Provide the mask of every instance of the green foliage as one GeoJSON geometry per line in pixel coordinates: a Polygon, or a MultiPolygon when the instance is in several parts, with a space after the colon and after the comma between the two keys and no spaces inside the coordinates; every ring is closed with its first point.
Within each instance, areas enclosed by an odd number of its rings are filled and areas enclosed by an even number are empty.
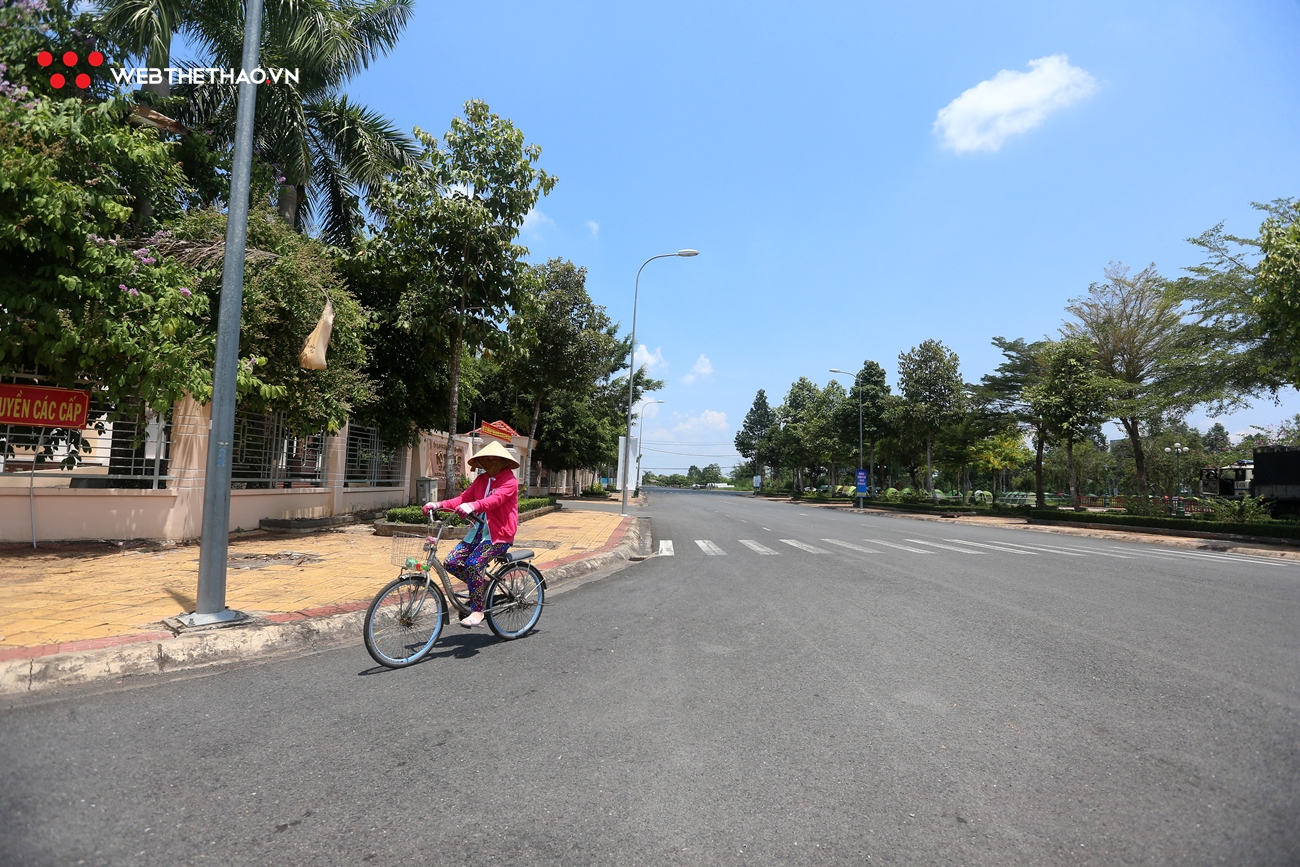
{"type": "MultiPolygon", "coordinates": [[[[385,520],[392,523],[423,524],[427,522],[427,518],[423,513],[421,505],[411,505],[389,509],[385,514],[385,520]]],[[[521,498],[518,503],[518,513],[522,514],[542,508],[556,505],[558,501],[556,497],[534,497],[532,498],[521,498]]],[[[466,525],[470,522],[458,514],[441,513],[441,518],[447,526],[457,527],[466,525]]]]}
{"type": "Polygon", "coordinates": [[[1124,514],[1030,509],[1022,513],[1037,520],[1067,522],[1074,521],[1158,529],[1190,530],[1205,533],[1249,534],[1277,538],[1300,539],[1300,526],[1290,523],[1278,522],[1256,523],[1245,525],[1237,522],[1124,514]]]}
{"type": "Polygon", "coordinates": [[[1212,498],[1205,501],[1213,510],[1215,520],[1236,523],[1257,523],[1271,521],[1272,517],[1271,510],[1267,502],[1262,498],[1255,498],[1247,496],[1237,499],[1230,499],[1212,498]]]}
{"type": "Polygon", "coordinates": [[[1267,370],[1276,372],[1293,387],[1300,386],[1300,200],[1280,200],[1268,209],[1270,214],[1261,227],[1258,244],[1263,256],[1258,267],[1259,292],[1257,298],[1260,328],[1269,335],[1276,351],[1265,363],[1267,370]]]}
{"type": "MultiPolygon", "coordinates": [[[[423,353],[448,366],[449,392],[447,418],[453,427],[458,414],[460,368],[462,351],[505,347],[505,334],[498,325],[524,304],[523,294],[531,285],[534,274],[524,260],[528,250],[514,243],[525,217],[540,196],[549,192],[556,179],[536,167],[541,148],[525,144],[523,133],[479,101],[466,102],[464,118],[454,118],[444,145],[417,128],[415,132],[424,149],[418,165],[405,166],[369,199],[379,223],[361,255],[360,269],[379,282],[391,305],[378,309],[385,327],[393,329],[392,339],[412,339],[423,353]]],[[[384,384],[402,372],[386,369],[378,379],[384,384]]],[[[448,453],[447,477],[454,478],[453,457],[448,453]]]]}
{"type": "Polygon", "coordinates": [[[161,411],[188,391],[203,395],[209,388],[213,336],[207,327],[211,300],[199,287],[201,270],[157,249],[165,234],[133,242],[131,189],[147,188],[156,202],[176,201],[184,189],[183,176],[154,132],[136,130],[123,123],[128,106],[119,100],[89,105],[75,99],[37,99],[23,104],[0,98],[0,258],[6,265],[0,272],[0,373],[23,369],[48,374],[57,385],[101,388],[100,397],[111,405],[137,399],[161,411]]]}

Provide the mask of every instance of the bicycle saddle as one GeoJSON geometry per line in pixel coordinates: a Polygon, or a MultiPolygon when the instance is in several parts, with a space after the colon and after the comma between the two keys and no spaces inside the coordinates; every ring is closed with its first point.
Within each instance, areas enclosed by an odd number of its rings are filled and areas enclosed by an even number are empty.
{"type": "Polygon", "coordinates": [[[534,552],[529,549],[516,549],[508,552],[500,558],[508,564],[518,562],[522,560],[530,559],[535,556],[534,552]]]}

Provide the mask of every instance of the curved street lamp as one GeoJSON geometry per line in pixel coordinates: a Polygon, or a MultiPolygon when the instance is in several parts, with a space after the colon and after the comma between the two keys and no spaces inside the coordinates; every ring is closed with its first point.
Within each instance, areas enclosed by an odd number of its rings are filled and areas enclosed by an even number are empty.
{"type": "Polygon", "coordinates": [[[631,463],[630,446],[634,396],[636,333],[636,324],[637,304],[639,296],[639,276],[644,267],[655,259],[673,257],[691,258],[698,255],[698,251],[693,249],[683,249],[671,254],[661,254],[648,258],[638,269],[634,286],[634,300],[633,317],[629,355],[629,403],[627,417],[622,475],[622,495],[621,516],[627,516],[628,490],[628,472],[631,463]]]}
{"type": "Polygon", "coordinates": [[[640,467],[642,454],[642,450],[640,438],[640,432],[643,428],[644,417],[643,412],[645,406],[653,404],[664,404],[665,400],[659,399],[652,400],[644,399],[639,404],[642,410],[637,414],[638,448],[638,454],[636,460],[636,472],[634,477],[637,482],[638,491],[641,480],[640,467]]]}

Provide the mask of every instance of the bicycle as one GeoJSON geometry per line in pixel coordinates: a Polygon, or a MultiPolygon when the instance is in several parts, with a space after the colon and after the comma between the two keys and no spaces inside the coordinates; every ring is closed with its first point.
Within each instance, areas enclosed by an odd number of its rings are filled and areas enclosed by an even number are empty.
{"type": "MultiPolygon", "coordinates": [[[[362,625],[366,649],[376,662],[388,668],[400,668],[416,664],[428,654],[450,618],[449,602],[461,616],[468,616],[472,609],[468,592],[454,592],[448,572],[436,556],[445,522],[429,516],[429,535],[393,534],[391,561],[404,571],[383,588],[369,605],[362,625]]],[[[501,640],[514,640],[529,633],[539,621],[547,587],[545,577],[531,562],[535,552],[518,548],[493,559],[485,573],[484,614],[488,627],[501,640]]],[[[474,516],[479,529],[484,529],[482,516],[474,516]]]]}

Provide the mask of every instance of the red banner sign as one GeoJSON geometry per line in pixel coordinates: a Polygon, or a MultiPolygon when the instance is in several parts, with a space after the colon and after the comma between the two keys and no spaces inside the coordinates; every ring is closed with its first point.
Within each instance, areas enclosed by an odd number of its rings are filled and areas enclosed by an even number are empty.
{"type": "Polygon", "coordinates": [[[0,424],[6,424],[38,427],[83,429],[88,421],[89,393],[84,391],[23,385],[0,384],[0,424]]]}

